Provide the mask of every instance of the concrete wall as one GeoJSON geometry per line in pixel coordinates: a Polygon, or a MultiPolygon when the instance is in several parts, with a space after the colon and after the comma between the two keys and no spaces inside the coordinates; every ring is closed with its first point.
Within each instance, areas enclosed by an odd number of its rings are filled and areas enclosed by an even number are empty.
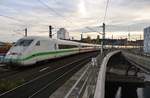
{"type": "Polygon", "coordinates": [[[144,29],[144,52],[146,53],[150,53],[150,27],[148,27],[144,29]]]}

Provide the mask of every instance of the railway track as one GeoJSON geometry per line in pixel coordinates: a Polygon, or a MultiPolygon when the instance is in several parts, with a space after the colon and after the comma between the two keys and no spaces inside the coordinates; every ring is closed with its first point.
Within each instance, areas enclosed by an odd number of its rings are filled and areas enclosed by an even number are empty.
{"type": "MultiPolygon", "coordinates": [[[[11,67],[9,66],[5,66],[3,67],[4,71],[0,71],[0,80],[4,79],[3,80],[13,79],[18,77],[18,79],[21,75],[21,77],[25,76],[22,74],[29,73],[34,74],[35,72],[35,70],[37,74],[37,70],[39,72],[41,72],[47,69],[52,69],[52,70],[58,67],[62,67],[61,66],[70,62],[72,62],[72,60],[76,60],[77,58],[81,58],[87,56],[85,55],[90,55],[91,53],[98,54],[97,53],[99,52],[92,52],[90,53],[80,54],[73,55],[65,57],[54,59],[44,62],[41,62],[37,64],[31,65],[33,66],[23,67],[19,67],[15,66],[11,67]]],[[[30,77],[29,81],[31,79],[30,77]]]]}
{"type": "Polygon", "coordinates": [[[1,67],[0,66],[1,71],[0,72],[0,79],[3,79],[15,74],[16,74],[25,70],[26,70],[26,68],[24,69],[20,67],[15,66],[11,67],[6,65],[1,67]]]}
{"type": "MultiPolygon", "coordinates": [[[[79,69],[86,63],[89,62],[89,61],[92,56],[96,56],[97,53],[92,53],[88,55],[87,55],[83,58],[82,59],[78,57],[75,61],[74,59],[73,62],[66,62],[70,64],[65,64],[65,65],[55,69],[52,71],[44,71],[51,68],[48,67],[50,66],[45,67],[38,71],[44,72],[33,79],[29,81],[28,81],[22,85],[19,86],[11,90],[1,94],[0,97],[3,98],[8,98],[12,97],[19,98],[37,98],[37,96],[44,96],[46,96],[42,98],[46,98],[48,96],[61,85],[65,82],[66,78],[67,79],[74,73],[79,69]],[[49,91],[48,93],[46,92],[49,91]]],[[[40,98],[42,97],[38,97],[40,98]]]]}

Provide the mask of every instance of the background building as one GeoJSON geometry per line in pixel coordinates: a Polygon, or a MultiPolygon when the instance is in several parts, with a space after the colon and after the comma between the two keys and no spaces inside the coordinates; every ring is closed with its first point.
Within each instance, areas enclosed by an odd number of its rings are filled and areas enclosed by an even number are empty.
{"type": "Polygon", "coordinates": [[[144,29],[144,52],[146,53],[150,53],[150,27],[148,27],[144,29]]]}
{"type": "Polygon", "coordinates": [[[70,39],[69,36],[69,32],[64,28],[60,28],[57,32],[57,38],[60,39],[68,39],[66,40],[70,39]]]}

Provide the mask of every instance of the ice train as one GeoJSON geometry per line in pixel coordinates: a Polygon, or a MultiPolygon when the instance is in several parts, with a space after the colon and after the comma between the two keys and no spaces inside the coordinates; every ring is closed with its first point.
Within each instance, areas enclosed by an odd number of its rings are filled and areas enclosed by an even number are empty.
{"type": "Polygon", "coordinates": [[[35,63],[41,61],[49,59],[56,58],[69,55],[85,52],[98,50],[100,47],[100,45],[92,44],[82,43],[71,41],[56,39],[47,38],[43,37],[37,37],[32,36],[28,37],[24,37],[18,40],[14,46],[12,46],[8,52],[5,57],[5,63],[8,64],[16,64],[22,66],[27,66],[35,63]]]}

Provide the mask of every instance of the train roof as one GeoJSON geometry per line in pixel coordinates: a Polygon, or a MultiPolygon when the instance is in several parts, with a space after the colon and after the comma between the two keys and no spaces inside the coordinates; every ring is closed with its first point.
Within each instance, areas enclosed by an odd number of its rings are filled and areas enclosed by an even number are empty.
{"type": "Polygon", "coordinates": [[[27,36],[29,37],[24,37],[21,39],[29,39],[42,40],[49,40],[62,44],[67,44],[80,45],[78,44],[85,46],[96,46],[94,45],[99,46],[98,44],[94,44],[84,43],[77,42],[69,40],[55,39],[50,38],[48,37],[34,36],[27,36]]]}

